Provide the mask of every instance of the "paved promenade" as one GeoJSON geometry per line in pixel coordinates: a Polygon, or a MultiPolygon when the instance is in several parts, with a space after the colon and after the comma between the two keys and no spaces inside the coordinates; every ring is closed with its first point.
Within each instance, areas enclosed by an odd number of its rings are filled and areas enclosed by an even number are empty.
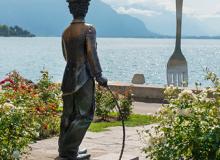
{"type": "Polygon", "coordinates": [[[162,104],[154,103],[147,103],[137,102],[133,102],[133,107],[134,105],[133,111],[134,113],[146,115],[151,114],[155,114],[158,110],[159,112],[159,110],[162,106],[162,104]]]}
{"type": "MultiPolygon", "coordinates": [[[[114,127],[109,129],[109,130],[104,132],[96,133],[88,132],[82,144],[82,148],[86,147],[88,150],[88,152],[92,154],[91,160],[117,160],[121,149],[122,137],[122,131],[121,127],[114,127]]],[[[139,160],[144,160],[146,159],[144,155],[141,151],[142,147],[144,146],[141,141],[137,131],[142,131],[144,128],[149,130],[152,125],[136,127],[126,127],[127,134],[126,139],[126,145],[123,160],[129,160],[134,157],[139,157],[139,160]]],[[[52,160],[56,158],[58,154],[57,151],[58,148],[57,143],[58,139],[56,136],[55,138],[44,140],[31,145],[32,150],[30,154],[26,159],[31,160],[52,160]]],[[[140,114],[154,114],[161,106],[161,104],[150,104],[135,102],[134,105],[134,112],[140,114]]]]}

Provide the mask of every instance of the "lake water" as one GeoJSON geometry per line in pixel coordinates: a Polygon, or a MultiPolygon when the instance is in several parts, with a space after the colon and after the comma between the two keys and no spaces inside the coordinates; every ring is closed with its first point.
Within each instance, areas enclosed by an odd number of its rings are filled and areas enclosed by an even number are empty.
{"type": "MultiPolygon", "coordinates": [[[[166,84],[166,64],[174,49],[175,39],[151,39],[105,38],[98,38],[98,52],[105,76],[112,81],[130,82],[134,73],[143,73],[146,79],[146,83],[162,85],[166,84]]],[[[65,62],[62,56],[61,45],[61,41],[59,37],[55,38],[41,38],[0,38],[0,79],[4,78],[7,73],[13,70],[17,70],[25,77],[34,81],[38,79],[40,75],[40,70],[46,68],[53,77],[53,81],[61,81],[65,65],[65,62]]],[[[189,72],[189,82],[190,86],[194,85],[195,81],[199,81],[204,84],[208,84],[204,80],[205,71],[203,71],[206,67],[220,75],[220,40],[182,40],[182,50],[188,62],[189,72]]]]}

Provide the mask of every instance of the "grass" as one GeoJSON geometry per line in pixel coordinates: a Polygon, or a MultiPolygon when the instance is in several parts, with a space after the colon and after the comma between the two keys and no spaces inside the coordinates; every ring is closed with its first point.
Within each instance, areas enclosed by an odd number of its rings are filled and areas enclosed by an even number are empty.
{"type": "MultiPolygon", "coordinates": [[[[127,127],[133,127],[147,125],[152,124],[157,122],[157,121],[156,117],[147,115],[144,115],[132,114],[128,120],[124,122],[127,127]]],[[[100,132],[108,130],[109,127],[112,127],[121,126],[121,121],[115,121],[111,122],[100,122],[92,123],[89,129],[89,131],[94,132],[100,132]]]]}

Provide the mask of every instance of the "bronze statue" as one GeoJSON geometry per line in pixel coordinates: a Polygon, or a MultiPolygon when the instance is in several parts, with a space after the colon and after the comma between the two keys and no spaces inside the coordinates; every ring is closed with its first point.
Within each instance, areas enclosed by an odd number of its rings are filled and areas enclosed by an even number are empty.
{"type": "Polygon", "coordinates": [[[93,119],[95,107],[95,87],[94,78],[98,83],[98,84],[104,87],[107,87],[107,79],[102,76],[102,70],[97,53],[96,34],[95,28],[91,25],[85,23],[85,17],[87,13],[90,0],[66,0],[69,4],[69,9],[74,19],[68,28],[64,32],[62,38],[62,42],[63,54],[66,61],[67,62],[63,78],[62,87],[61,87],[63,94],[63,113],[61,118],[61,122],[59,142],[59,158],[67,160],[74,160],[87,159],[91,156],[88,154],[79,154],[79,147],[84,137],[86,132],[90,125],[93,119]]]}

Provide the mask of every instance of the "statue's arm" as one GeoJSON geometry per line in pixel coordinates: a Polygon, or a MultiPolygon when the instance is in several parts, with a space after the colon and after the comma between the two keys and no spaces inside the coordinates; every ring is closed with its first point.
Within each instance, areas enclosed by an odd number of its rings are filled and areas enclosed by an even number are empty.
{"type": "Polygon", "coordinates": [[[96,31],[94,27],[90,26],[88,31],[86,35],[86,43],[87,57],[86,57],[89,64],[90,71],[93,77],[98,77],[102,76],[102,70],[98,56],[97,51],[96,35],[96,31]]]}
{"type": "Polygon", "coordinates": [[[66,62],[67,60],[67,53],[65,43],[63,37],[62,40],[62,48],[63,56],[65,60],[66,62]]]}

